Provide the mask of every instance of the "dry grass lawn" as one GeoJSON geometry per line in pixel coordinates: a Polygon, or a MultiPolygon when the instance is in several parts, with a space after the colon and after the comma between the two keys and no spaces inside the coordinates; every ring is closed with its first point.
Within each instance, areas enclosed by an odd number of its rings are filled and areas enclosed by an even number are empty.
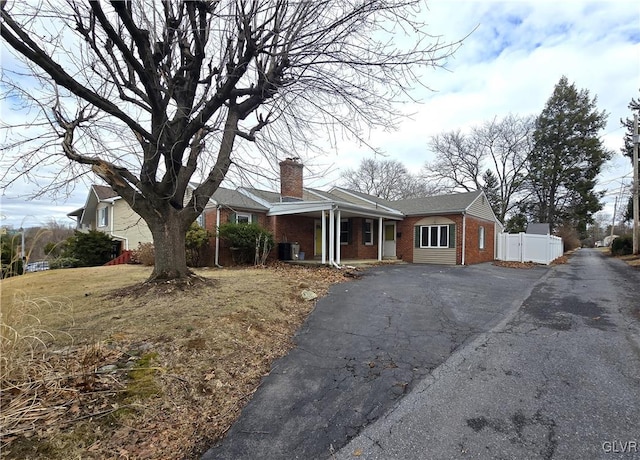
{"type": "Polygon", "coordinates": [[[2,313],[0,363],[2,389],[0,422],[2,458],[28,459],[107,458],[164,459],[197,458],[227,431],[270,368],[271,363],[290,349],[292,336],[315,304],[301,299],[301,290],[309,289],[322,296],[333,283],[348,279],[340,272],[328,268],[283,266],[229,270],[202,270],[197,273],[211,282],[182,290],[171,285],[141,291],[129,287],[146,279],[151,268],[128,265],[118,266],[46,271],[0,281],[2,313]]]}

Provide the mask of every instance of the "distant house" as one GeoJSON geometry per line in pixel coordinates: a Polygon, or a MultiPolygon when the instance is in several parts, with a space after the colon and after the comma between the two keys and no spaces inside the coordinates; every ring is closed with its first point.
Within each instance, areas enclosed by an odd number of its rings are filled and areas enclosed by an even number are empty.
{"type": "Polygon", "coordinates": [[[108,234],[113,239],[119,243],[116,254],[125,250],[136,249],[139,243],[153,242],[152,235],[146,223],[111,187],[102,185],[91,185],[84,207],[78,209],[68,214],[68,216],[76,219],[76,230],[81,231],[97,230],[108,234]]]}
{"type": "MultiPolygon", "coordinates": [[[[370,195],[337,186],[327,191],[303,187],[303,166],[297,159],[289,158],[280,162],[281,184],[280,193],[245,187],[234,189],[218,188],[198,221],[214,235],[211,240],[212,256],[209,265],[228,265],[233,263],[231,248],[216,236],[216,229],[223,223],[257,223],[272,232],[276,243],[294,244],[307,260],[316,260],[321,264],[340,265],[346,260],[371,259],[401,259],[410,263],[454,264],[465,265],[495,260],[497,247],[497,236],[502,230],[502,225],[495,216],[483,192],[479,191],[405,200],[389,201],[370,195]]],[[[78,217],[78,227],[109,230],[112,237],[120,239],[125,247],[134,249],[140,241],[151,241],[151,236],[145,223],[108,187],[93,186],[85,207],[70,214],[78,217]],[[123,227],[119,222],[126,222],[128,226],[123,227]]],[[[274,256],[282,255],[274,250],[274,256]]]]}
{"type": "Polygon", "coordinates": [[[526,232],[527,234],[548,235],[550,235],[550,225],[547,223],[530,223],[527,225],[526,232]]]}

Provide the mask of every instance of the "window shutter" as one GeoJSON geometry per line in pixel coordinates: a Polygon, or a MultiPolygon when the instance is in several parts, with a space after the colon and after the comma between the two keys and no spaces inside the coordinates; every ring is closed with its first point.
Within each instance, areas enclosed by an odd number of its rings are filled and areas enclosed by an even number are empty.
{"type": "Polygon", "coordinates": [[[352,220],[350,217],[347,221],[346,225],[347,227],[347,240],[348,244],[352,244],[353,243],[352,220]]]}
{"type": "Polygon", "coordinates": [[[415,248],[419,248],[420,246],[420,226],[415,226],[414,229],[414,246],[415,248]]]}
{"type": "Polygon", "coordinates": [[[236,213],[233,213],[233,212],[229,214],[229,222],[232,223],[236,223],[236,213]]]}
{"type": "Polygon", "coordinates": [[[258,216],[255,214],[251,214],[251,223],[253,224],[257,224],[258,222],[258,216]]]}
{"type": "Polygon", "coordinates": [[[449,224],[449,248],[455,248],[456,236],[455,228],[455,224],[449,224]]]}

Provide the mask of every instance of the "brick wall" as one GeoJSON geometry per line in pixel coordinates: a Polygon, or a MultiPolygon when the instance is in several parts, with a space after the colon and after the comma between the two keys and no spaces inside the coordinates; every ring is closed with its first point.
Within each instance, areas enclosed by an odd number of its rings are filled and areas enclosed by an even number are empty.
{"type": "MultiPolygon", "coordinates": [[[[494,260],[495,227],[493,222],[466,215],[466,224],[465,265],[491,261],[494,260]],[[485,230],[485,245],[484,249],[479,249],[479,228],[482,226],[485,230]]],[[[403,221],[398,223],[398,231],[401,235],[397,240],[396,252],[398,257],[408,262],[413,262],[414,236],[414,226],[423,218],[422,216],[414,217],[406,217],[403,221]]],[[[456,264],[462,264],[462,254],[463,220],[462,215],[442,215],[456,223],[456,264]]]]}
{"type": "Polygon", "coordinates": [[[280,167],[281,196],[285,197],[303,198],[303,165],[296,160],[292,159],[287,159],[279,163],[280,167]]]}
{"type": "Polygon", "coordinates": [[[305,259],[313,258],[314,252],[314,224],[315,220],[313,217],[299,216],[273,216],[271,226],[274,236],[274,240],[276,244],[276,258],[277,256],[277,247],[278,243],[287,242],[292,243],[297,242],[300,246],[300,251],[305,253],[305,259]]]}
{"type": "Polygon", "coordinates": [[[494,222],[485,220],[470,216],[466,216],[466,235],[467,241],[465,257],[465,264],[471,264],[494,261],[495,227],[494,222]],[[480,233],[480,227],[484,227],[485,237],[485,245],[484,249],[479,249],[480,233]]]}

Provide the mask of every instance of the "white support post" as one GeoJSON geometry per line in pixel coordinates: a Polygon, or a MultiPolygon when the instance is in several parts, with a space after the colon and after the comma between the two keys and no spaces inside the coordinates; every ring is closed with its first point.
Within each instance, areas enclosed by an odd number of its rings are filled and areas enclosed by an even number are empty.
{"type": "Polygon", "coordinates": [[[326,217],[326,211],[322,209],[321,214],[321,232],[322,236],[321,249],[321,260],[322,264],[326,264],[327,260],[327,243],[326,245],[327,240],[326,217]]]}
{"type": "Polygon", "coordinates": [[[378,261],[382,261],[383,255],[382,250],[383,252],[383,233],[384,229],[383,224],[383,220],[381,216],[378,221],[378,261]]]}
{"type": "Polygon", "coordinates": [[[340,265],[341,261],[341,245],[340,241],[341,229],[341,211],[338,209],[336,212],[336,225],[337,229],[336,232],[337,238],[336,245],[336,262],[339,266],[340,265]]]}
{"type": "Polygon", "coordinates": [[[329,264],[333,264],[334,260],[335,250],[335,220],[334,211],[332,207],[329,212],[329,264]]]}

